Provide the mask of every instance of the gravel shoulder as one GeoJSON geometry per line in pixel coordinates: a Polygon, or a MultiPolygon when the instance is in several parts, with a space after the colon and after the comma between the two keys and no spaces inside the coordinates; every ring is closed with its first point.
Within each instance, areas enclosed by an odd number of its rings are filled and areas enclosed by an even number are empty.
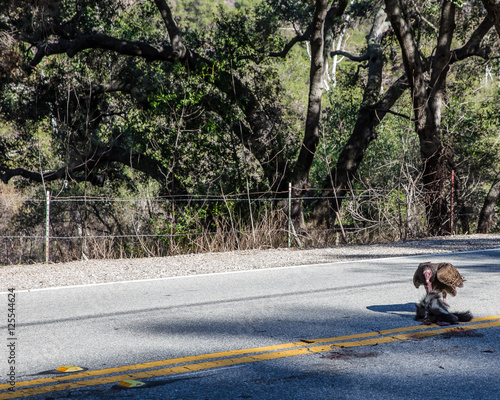
{"type": "Polygon", "coordinates": [[[136,280],[200,274],[217,273],[255,269],[349,261],[362,259],[457,252],[500,248],[500,234],[488,235],[461,235],[379,244],[338,246],[325,248],[301,249],[277,249],[237,251],[221,253],[210,253],[164,257],[157,257],[134,259],[76,261],[68,263],[0,266],[1,291],[11,288],[18,290],[28,290],[45,288],[136,280]]]}

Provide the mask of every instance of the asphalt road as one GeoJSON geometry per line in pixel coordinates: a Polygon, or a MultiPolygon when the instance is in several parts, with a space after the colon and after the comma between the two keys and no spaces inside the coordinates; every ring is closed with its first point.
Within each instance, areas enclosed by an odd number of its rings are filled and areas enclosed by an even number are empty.
{"type": "Polygon", "coordinates": [[[0,294],[0,309],[2,314],[0,364],[0,399],[32,396],[37,399],[349,399],[500,399],[500,249],[433,256],[381,259],[229,273],[30,291],[8,291],[0,294]],[[452,262],[468,280],[455,298],[448,298],[452,311],[471,310],[476,320],[448,328],[421,325],[414,321],[414,303],[424,295],[424,289],[413,288],[412,277],[417,265],[422,261],[452,262]],[[74,366],[84,369],[73,373],[59,373],[57,367],[74,366]],[[128,380],[141,382],[144,386],[125,388],[128,380]],[[14,325],[5,325],[10,316],[14,325]]]}

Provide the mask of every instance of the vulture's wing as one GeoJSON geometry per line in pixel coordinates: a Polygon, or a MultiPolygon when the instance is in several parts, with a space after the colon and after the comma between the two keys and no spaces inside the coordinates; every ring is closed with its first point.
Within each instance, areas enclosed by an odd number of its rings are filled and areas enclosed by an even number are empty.
{"type": "Polygon", "coordinates": [[[462,287],[464,279],[453,265],[448,263],[442,263],[438,268],[437,275],[437,279],[442,283],[455,289],[457,287],[462,287]]]}

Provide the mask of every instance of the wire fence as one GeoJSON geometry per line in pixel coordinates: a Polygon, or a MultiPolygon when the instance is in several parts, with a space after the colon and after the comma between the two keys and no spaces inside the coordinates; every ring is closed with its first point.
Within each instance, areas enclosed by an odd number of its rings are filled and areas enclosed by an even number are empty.
{"type": "Polygon", "coordinates": [[[190,253],[287,247],[316,247],[337,245],[341,243],[367,243],[375,241],[389,241],[423,236],[427,222],[422,198],[425,194],[394,190],[372,190],[350,193],[344,198],[342,210],[334,224],[319,221],[314,211],[318,203],[339,197],[319,197],[313,188],[302,200],[304,220],[294,223],[291,217],[292,191],[291,185],[288,192],[270,193],[250,193],[228,196],[199,196],[116,198],[100,197],[52,197],[49,191],[41,198],[0,197],[0,244],[2,249],[0,259],[2,265],[50,262],[63,262],[82,259],[126,258],[173,255],[190,253]]]}

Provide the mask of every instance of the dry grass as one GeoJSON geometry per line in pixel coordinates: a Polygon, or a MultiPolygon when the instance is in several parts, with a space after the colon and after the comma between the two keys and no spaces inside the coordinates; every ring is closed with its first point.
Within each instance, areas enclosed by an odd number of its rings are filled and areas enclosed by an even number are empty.
{"type": "MultiPolygon", "coordinates": [[[[327,247],[342,244],[380,243],[422,237],[425,226],[425,218],[421,215],[423,209],[417,199],[412,199],[410,208],[405,197],[402,207],[390,199],[399,198],[393,193],[377,193],[372,191],[370,196],[361,196],[347,201],[342,212],[343,225],[334,227],[320,226],[306,216],[304,225],[288,231],[288,218],[286,204],[255,200],[251,204],[224,199],[203,203],[179,203],[144,200],[118,201],[95,201],[89,200],[52,202],[50,225],[50,262],[62,262],[85,259],[108,259],[133,258],[241,250],[291,247],[327,247]],[[411,208],[411,214],[406,211],[411,208]]],[[[1,265],[39,263],[45,261],[45,211],[43,202],[31,202],[24,199],[7,203],[1,200],[0,211],[9,218],[2,218],[0,223],[4,236],[0,243],[0,261],[1,265]]]]}

